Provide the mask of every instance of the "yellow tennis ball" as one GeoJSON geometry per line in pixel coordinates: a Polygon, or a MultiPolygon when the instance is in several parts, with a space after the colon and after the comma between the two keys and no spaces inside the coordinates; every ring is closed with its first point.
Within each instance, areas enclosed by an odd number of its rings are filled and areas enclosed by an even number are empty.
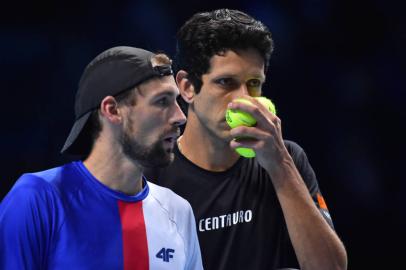
{"type": "Polygon", "coordinates": [[[256,99],[263,105],[271,112],[275,115],[276,115],[276,108],[273,102],[269,99],[265,97],[258,97],[254,98],[256,99]]]}
{"type": "MultiPolygon", "coordinates": [[[[226,112],[226,120],[229,126],[233,128],[240,126],[254,126],[256,123],[256,119],[250,114],[241,110],[237,110],[227,109],[226,112]]],[[[264,105],[269,111],[276,115],[276,110],[275,106],[271,100],[265,97],[255,97],[258,101],[264,105]]],[[[235,151],[242,156],[248,158],[252,158],[256,155],[254,150],[250,148],[238,147],[235,151]]],[[[234,99],[233,102],[242,102],[248,104],[252,104],[250,101],[242,98],[234,99]]]]}
{"type": "MultiPolygon", "coordinates": [[[[256,119],[250,114],[244,111],[239,110],[227,109],[226,112],[226,120],[228,124],[231,128],[234,128],[240,126],[254,126],[256,123],[256,119]]],[[[276,110],[274,105],[271,100],[265,97],[255,97],[259,102],[263,104],[266,108],[274,114],[276,114],[276,110]]],[[[252,104],[249,100],[241,98],[236,98],[238,99],[233,100],[233,102],[241,102],[247,104],[252,104]]]]}
{"type": "Polygon", "coordinates": [[[236,148],[235,150],[239,155],[244,157],[247,158],[252,158],[256,156],[256,154],[254,150],[250,148],[240,147],[236,148]]]}
{"type": "MultiPolygon", "coordinates": [[[[252,126],[256,124],[256,121],[254,117],[250,114],[244,111],[239,110],[227,109],[226,112],[226,120],[228,124],[231,128],[234,128],[240,126],[252,126]]],[[[239,102],[247,104],[252,104],[249,100],[241,98],[236,99],[232,101],[234,102],[239,102]]]]}

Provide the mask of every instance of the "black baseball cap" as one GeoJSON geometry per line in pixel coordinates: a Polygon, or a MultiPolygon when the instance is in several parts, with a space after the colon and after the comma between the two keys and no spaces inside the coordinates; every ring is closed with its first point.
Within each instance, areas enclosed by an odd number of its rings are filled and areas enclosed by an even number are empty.
{"type": "Polygon", "coordinates": [[[89,139],[81,136],[90,116],[93,111],[99,107],[102,100],[107,96],[115,96],[125,91],[132,89],[136,86],[154,77],[159,77],[173,75],[172,69],[170,65],[165,65],[153,66],[151,60],[155,54],[149,51],[138,48],[123,46],[108,49],[100,54],[89,63],[85,69],[81,77],[75,99],[75,122],[63,147],[60,153],[65,153],[77,155],[83,155],[91,145],[83,145],[82,139],[89,139]]]}

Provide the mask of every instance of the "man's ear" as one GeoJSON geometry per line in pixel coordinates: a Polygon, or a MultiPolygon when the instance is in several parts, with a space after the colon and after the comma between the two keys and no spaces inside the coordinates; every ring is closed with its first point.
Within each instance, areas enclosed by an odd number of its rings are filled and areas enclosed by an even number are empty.
{"type": "Polygon", "coordinates": [[[196,93],[194,87],[192,83],[187,77],[188,73],[184,70],[180,70],[176,75],[176,82],[178,86],[180,93],[180,94],[185,101],[189,104],[193,102],[194,97],[196,93]]]}
{"type": "Polygon", "coordinates": [[[118,106],[118,104],[116,100],[113,96],[106,96],[102,101],[100,105],[100,112],[103,117],[110,122],[114,124],[119,124],[122,120],[122,113],[123,113],[118,106]]]}

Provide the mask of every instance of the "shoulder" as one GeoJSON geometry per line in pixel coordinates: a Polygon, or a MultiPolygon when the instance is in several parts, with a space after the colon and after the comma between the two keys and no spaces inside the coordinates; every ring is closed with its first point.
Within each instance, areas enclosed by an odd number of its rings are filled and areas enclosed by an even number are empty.
{"type": "Polygon", "coordinates": [[[289,140],[284,140],[285,145],[290,154],[297,154],[304,153],[304,151],[302,147],[300,145],[293,141],[289,140]]]}
{"type": "Polygon", "coordinates": [[[5,197],[0,205],[1,205],[4,211],[5,206],[19,205],[21,210],[24,205],[28,209],[35,204],[35,207],[46,206],[52,208],[61,202],[64,193],[69,192],[69,187],[75,184],[68,180],[72,179],[76,179],[79,177],[72,177],[73,169],[72,170],[73,162],[59,167],[57,167],[42,171],[23,174],[16,182],[12,188],[5,197]]]}
{"type": "Polygon", "coordinates": [[[61,200],[60,194],[53,183],[57,177],[61,168],[56,168],[45,171],[23,174],[17,181],[13,187],[0,204],[0,242],[5,241],[1,244],[9,245],[4,254],[0,254],[0,260],[8,264],[12,265],[21,264],[18,269],[27,268],[22,266],[25,262],[30,268],[41,269],[45,267],[42,264],[51,247],[53,238],[59,230],[64,220],[64,210],[61,200]],[[20,257],[15,257],[14,254],[20,254],[20,257]]]}
{"type": "Polygon", "coordinates": [[[284,141],[285,145],[289,153],[297,166],[299,166],[299,167],[307,165],[309,162],[306,154],[304,150],[300,145],[293,141],[285,140],[284,141]]]}
{"type": "Polygon", "coordinates": [[[318,182],[314,171],[303,148],[296,143],[292,141],[285,140],[285,145],[293,160],[297,168],[308,188],[311,194],[315,194],[318,190],[318,182]]]}
{"type": "Polygon", "coordinates": [[[10,191],[8,195],[16,196],[20,194],[27,196],[32,196],[36,194],[44,194],[51,193],[56,191],[52,184],[55,178],[54,176],[58,170],[58,168],[55,168],[44,171],[30,173],[26,173],[20,176],[20,177],[16,182],[10,191]]]}
{"type": "Polygon", "coordinates": [[[26,173],[21,176],[17,181],[13,187],[11,191],[29,191],[44,192],[42,191],[61,193],[64,189],[65,191],[74,185],[75,179],[78,179],[77,174],[74,163],[70,163],[61,166],[42,171],[30,173],[26,173]]]}
{"type": "Polygon", "coordinates": [[[167,188],[159,186],[155,184],[148,182],[151,197],[150,200],[153,200],[154,205],[154,211],[163,213],[176,227],[178,232],[181,236],[184,241],[188,241],[189,235],[191,235],[195,229],[195,220],[192,208],[188,201],[187,201],[175,193],[171,190],[167,188]],[[159,212],[157,208],[161,208],[159,212]]]}
{"type": "Polygon", "coordinates": [[[10,233],[17,230],[26,230],[40,232],[44,228],[49,227],[53,224],[60,223],[62,205],[60,193],[52,184],[52,179],[51,175],[56,172],[52,169],[47,171],[23,174],[17,181],[13,187],[5,197],[0,205],[0,222],[3,229],[10,233]]]}
{"type": "Polygon", "coordinates": [[[189,202],[169,189],[164,187],[159,186],[155,184],[148,182],[149,187],[150,191],[150,198],[161,210],[171,221],[175,223],[177,227],[179,232],[183,233],[187,228],[191,226],[194,221],[194,216],[192,208],[189,202]]]}
{"type": "Polygon", "coordinates": [[[181,197],[171,190],[167,188],[157,185],[148,181],[148,183],[150,191],[150,195],[158,202],[161,207],[173,213],[183,212],[187,212],[191,211],[191,207],[188,201],[181,197]]]}

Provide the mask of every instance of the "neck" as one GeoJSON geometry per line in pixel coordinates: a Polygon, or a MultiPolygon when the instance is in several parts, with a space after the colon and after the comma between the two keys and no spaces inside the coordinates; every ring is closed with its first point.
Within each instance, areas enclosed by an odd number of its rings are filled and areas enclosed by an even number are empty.
{"type": "Polygon", "coordinates": [[[120,145],[108,145],[101,142],[103,139],[99,138],[95,144],[91,153],[87,159],[83,162],[85,166],[95,178],[105,185],[112,189],[128,195],[134,195],[138,193],[142,190],[142,167],[129,160],[122,153],[117,150],[113,151],[110,149],[121,149],[120,145]]]}
{"type": "Polygon", "coordinates": [[[196,165],[206,170],[213,171],[225,171],[234,165],[240,157],[229,145],[229,142],[223,138],[220,138],[202,126],[199,122],[194,119],[193,115],[188,115],[188,121],[183,134],[178,140],[178,147],[181,153],[189,160],[196,165]]]}

